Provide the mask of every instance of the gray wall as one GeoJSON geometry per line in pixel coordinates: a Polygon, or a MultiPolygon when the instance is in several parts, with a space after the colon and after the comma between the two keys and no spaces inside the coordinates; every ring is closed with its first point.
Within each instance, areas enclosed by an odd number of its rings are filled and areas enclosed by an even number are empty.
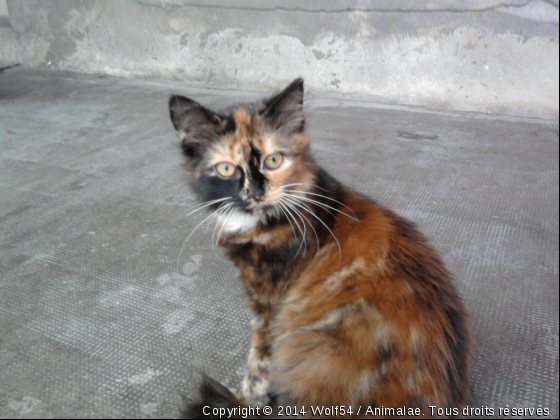
{"type": "Polygon", "coordinates": [[[10,22],[8,8],[6,0],[0,0],[0,68],[11,66],[17,63],[17,56],[15,43],[10,22]]]}
{"type": "Polygon", "coordinates": [[[310,0],[257,1],[245,0],[98,0],[70,1],[8,0],[11,21],[17,42],[20,62],[24,65],[91,73],[162,78],[180,80],[186,85],[233,89],[268,90],[279,86],[300,75],[306,77],[308,87],[317,94],[447,110],[461,110],[558,119],[559,85],[559,35],[558,0],[380,0],[376,1],[310,0]]]}

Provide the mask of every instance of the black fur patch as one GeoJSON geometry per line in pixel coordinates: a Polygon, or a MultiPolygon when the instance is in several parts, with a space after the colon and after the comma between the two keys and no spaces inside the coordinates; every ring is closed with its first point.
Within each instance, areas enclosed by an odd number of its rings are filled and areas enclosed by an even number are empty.
{"type": "Polygon", "coordinates": [[[391,347],[389,346],[382,346],[379,351],[379,358],[381,363],[386,363],[390,362],[390,361],[393,356],[393,351],[391,347]]]}
{"type": "MultiPolygon", "coordinates": [[[[446,335],[447,343],[449,347],[453,364],[448,365],[447,379],[452,401],[456,406],[461,402],[465,402],[468,397],[468,358],[467,349],[469,348],[468,327],[465,320],[466,315],[458,311],[452,306],[446,307],[446,314],[454,334],[454,336],[446,335]]],[[[455,293],[447,298],[457,302],[460,298],[455,293]]]]}
{"type": "Polygon", "coordinates": [[[181,411],[181,418],[186,419],[217,419],[221,417],[212,415],[212,408],[233,408],[240,407],[241,403],[233,393],[227,388],[211,378],[207,375],[203,375],[203,381],[199,389],[199,395],[196,400],[191,401],[185,397],[185,406],[181,411]],[[209,416],[204,416],[204,408],[207,407],[205,412],[210,412],[209,416]]]}
{"type": "Polygon", "coordinates": [[[266,179],[260,170],[261,153],[257,150],[255,148],[251,148],[251,152],[248,164],[249,168],[249,189],[248,194],[251,198],[257,195],[263,195],[265,191],[265,187],[266,179]]]}

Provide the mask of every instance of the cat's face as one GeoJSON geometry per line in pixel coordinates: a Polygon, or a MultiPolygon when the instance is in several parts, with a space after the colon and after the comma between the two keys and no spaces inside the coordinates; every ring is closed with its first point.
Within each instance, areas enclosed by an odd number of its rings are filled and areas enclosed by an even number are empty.
{"type": "Polygon", "coordinates": [[[281,93],[267,100],[249,106],[233,108],[230,112],[216,113],[187,98],[173,95],[169,103],[171,119],[180,138],[187,158],[188,173],[195,192],[204,203],[216,202],[208,206],[218,211],[226,228],[231,231],[244,231],[256,226],[259,221],[264,222],[269,218],[282,215],[290,190],[307,189],[313,178],[314,163],[309,151],[309,137],[304,133],[303,96],[303,81],[299,78],[281,93]]]}

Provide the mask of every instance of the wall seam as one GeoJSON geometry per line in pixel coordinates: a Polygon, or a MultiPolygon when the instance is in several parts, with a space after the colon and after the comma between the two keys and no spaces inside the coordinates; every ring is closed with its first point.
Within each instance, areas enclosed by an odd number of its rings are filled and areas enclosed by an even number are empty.
{"type": "MultiPolygon", "coordinates": [[[[431,10],[421,9],[404,9],[360,8],[326,9],[312,9],[296,7],[292,8],[289,7],[277,6],[270,8],[265,8],[238,6],[234,6],[194,4],[159,4],[161,5],[148,3],[141,0],[135,0],[141,5],[148,7],[160,8],[164,10],[180,8],[192,8],[215,9],[244,11],[271,12],[281,11],[286,12],[295,12],[321,14],[337,14],[357,12],[368,13],[395,13],[418,14],[452,13],[457,14],[480,13],[509,8],[521,9],[538,0],[528,0],[521,4],[510,4],[503,2],[493,6],[468,9],[450,8],[435,9],[431,10]]],[[[542,0],[557,8],[559,7],[551,0],[542,0]]]]}

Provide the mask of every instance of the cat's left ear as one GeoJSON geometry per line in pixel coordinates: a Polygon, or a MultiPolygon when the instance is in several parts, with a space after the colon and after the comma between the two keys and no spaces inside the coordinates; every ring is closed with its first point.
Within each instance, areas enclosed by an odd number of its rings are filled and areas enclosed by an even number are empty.
{"type": "Polygon", "coordinates": [[[195,156],[199,150],[210,142],[216,139],[223,130],[226,122],[223,117],[188,98],[176,95],[170,98],[169,105],[170,117],[174,127],[182,141],[183,148],[188,156],[195,156]]]}
{"type": "Polygon", "coordinates": [[[262,112],[265,116],[271,119],[275,122],[276,128],[281,130],[288,135],[300,133],[305,129],[305,121],[303,109],[304,89],[304,83],[303,79],[299,78],[295,80],[286,88],[281,92],[265,101],[265,106],[262,112]]]}

